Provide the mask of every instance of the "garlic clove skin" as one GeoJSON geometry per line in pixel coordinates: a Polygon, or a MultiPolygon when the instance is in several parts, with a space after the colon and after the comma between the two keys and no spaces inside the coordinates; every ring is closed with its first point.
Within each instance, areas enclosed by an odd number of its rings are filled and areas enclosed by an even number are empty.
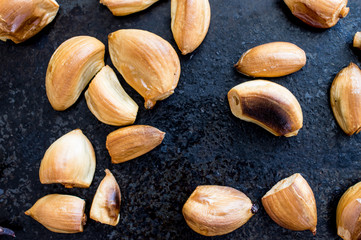
{"type": "Polygon", "coordinates": [[[316,234],[317,214],[316,204],[313,192],[306,180],[298,173],[297,173],[289,177],[280,181],[269,191],[262,197],[262,203],[269,216],[279,225],[284,228],[296,231],[310,230],[314,235],[316,234]]]}
{"type": "Polygon", "coordinates": [[[105,47],[103,43],[93,37],[87,36],[79,36],[69,39],[60,45],[51,57],[47,70],[45,83],[47,96],[54,110],[62,111],[74,104],[86,86],[95,75],[99,71],[105,66],[104,61],[105,47]]]}
{"type": "Polygon", "coordinates": [[[360,49],[361,49],[361,32],[357,32],[354,36],[353,43],[353,47],[360,49]]]}
{"type": "Polygon", "coordinates": [[[45,184],[58,183],[62,184],[67,188],[77,187],[84,188],[88,188],[92,181],[94,175],[96,162],[94,150],[90,142],[80,129],[76,129],[66,134],[54,142],[47,150],[41,162],[39,173],[40,183],[45,184]]]}
{"type": "Polygon", "coordinates": [[[232,113],[237,117],[245,121],[254,123],[260,126],[276,136],[284,136],[289,137],[297,135],[303,124],[303,116],[300,104],[292,93],[281,85],[265,80],[253,80],[238,85],[230,90],[228,94],[228,99],[232,113]]]}
{"type": "Polygon", "coordinates": [[[178,82],[180,75],[180,62],[177,54],[171,45],[162,38],[148,31],[132,29],[124,29],[111,33],[108,38],[109,40],[109,51],[112,62],[128,84],[138,92],[145,100],[145,108],[149,109],[153,108],[157,101],[165,99],[173,94],[178,82]]]}
{"type": "Polygon", "coordinates": [[[245,194],[231,187],[211,185],[205,185],[203,186],[198,186],[183,206],[182,212],[186,222],[191,229],[200,234],[206,236],[215,236],[227,234],[235,230],[243,225],[257,212],[257,208],[245,194]]]}
{"type": "Polygon", "coordinates": [[[100,121],[106,124],[117,126],[120,126],[133,124],[136,118],[138,110],[138,105],[134,101],[124,90],[120,84],[115,73],[109,66],[105,66],[97,74],[91,82],[85,94],[86,101],[89,109],[96,117],[100,121]]]}
{"type": "Polygon", "coordinates": [[[357,65],[351,62],[350,65],[339,72],[335,78],[332,84],[330,91],[330,100],[332,109],[335,117],[339,125],[346,134],[350,136],[356,133],[357,134],[360,132],[361,128],[361,71],[357,65]]]}
{"type": "Polygon", "coordinates": [[[25,212],[26,215],[30,216],[41,224],[49,230],[53,232],[62,233],[74,233],[83,232],[83,227],[86,222],[86,215],[84,214],[85,204],[84,200],[74,196],[68,195],[54,194],[50,194],[39,199],[30,209],[25,212]]]}
{"type": "Polygon", "coordinates": [[[118,224],[120,216],[119,214],[120,210],[121,198],[121,194],[119,186],[116,180],[111,172],[107,169],[105,169],[106,175],[100,184],[98,188],[94,197],[92,205],[90,211],[90,218],[101,223],[110,225],[115,226],[118,224]]]}
{"type": "Polygon", "coordinates": [[[138,12],[146,9],[159,0],[100,0],[100,3],[106,6],[111,11],[114,16],[124,16],[138,12]]]}

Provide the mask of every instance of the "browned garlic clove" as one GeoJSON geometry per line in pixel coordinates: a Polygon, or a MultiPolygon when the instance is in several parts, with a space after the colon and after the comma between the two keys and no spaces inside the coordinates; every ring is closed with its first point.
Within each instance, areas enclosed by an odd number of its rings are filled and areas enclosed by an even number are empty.
{"type": "Polygon", "coordinates": [[[306,180],[298,173],[297,173],[289,177],[280,181],[269,191],[262,198],[262,203],[269,216],[280,226],[292,230],[297,231],[310,230],[314,235],[316,234],[317,214],[316,204],[313,192],[306,180]]]}
{"type": "Polygon", "coordinates": [[[164,138],[165,133],[152,126],[140,125],[136,125],[119,129],[111,133],[107,136],[106,143],[106,147],[110,153],[112,163],[119,163],[127,161],[133,159],[142,155],[150,151],[159,145],[160,145],[164,138]]]}
{"type": "Polygon", "coordinates": [[[100,0],[100,3],[108,7],[109,10],[116,16],[124,16],[141,11],[146,9],[159,0],[100,0]]]}
{"type": "Polygon", "coordinates": [[[62,233],[74,233],[83,232],[83,227],[86,222],[86,215],[84,214],[85,204],[84,200],[74,196],[68,195],[54,194],[50,194],[39,199],[30,209],[25,212],[25,214],[30,216],[41,224],[49,230],[53,232],[62,233]]]}
{"type": "Polygon", "coordinates": [[[100,184],[98,188],[94,197],[92,205],[90,211],[90,218],[101,223],[110,225],[115,226],[118,224],[120,216],[119,216],[121,200],[121,194],[119,186],[116,180],[111,172],[107,169],[105,169],[106,175],[100,184]]]}
{"type": "Polygon", "coordinates": [[[357,32],[354,36],[353,43],[353,47],[361,49],[361,32],[357,32]]]}
{"type": "Polygon", "coordinates": [[[207,236],[214,236],[227,234],[235,230],[243,225],[256,213],[258,209],[245,194],[235,189],[230,187],[211,185],[205,185],[203,186],[198,186],[184,205],[182,212],[188,226],[198,233],[207,236]]]}
{"type": "Polygon", "coordinates": [[[88,188],[92,181],[94,175],[96,162],[94,150],[90,142],[80,129],[76,129],[66,134],[54,142],[47,150],[41,162],[39,173],[40,182],[43,184],[59,183],[63,184],[66,188],[78,187],[83,188],[88,188]]]}

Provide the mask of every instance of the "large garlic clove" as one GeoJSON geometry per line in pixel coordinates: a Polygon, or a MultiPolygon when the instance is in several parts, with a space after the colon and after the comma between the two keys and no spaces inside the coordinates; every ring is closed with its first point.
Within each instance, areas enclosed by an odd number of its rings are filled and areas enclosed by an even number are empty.
{"type": "Polygon", "coordinates": [[[340,18],[346,17],[350,9],[347,6],[347,0],[284,0],[284,1],[294,15],[301,20],[307,24],[313,27],[322,28],[329,28],[337,24],[340,18]]]}
{"type": "Polygon", "coordinates": [[[77,129],[66,134],[54,142],[47,150],[41,162],[39,172],[39,176],[41,184],[59,183],[63,184],[66,188],[79,187],[84,188],[88,188],[92,181],[94,175],[96,162],[94,150],[90,142],[81,130],[77,129]]]}
{"type": "Polygon", "coordinates": [[[299,71],[306,63],[306,55],[304,51],[300,48],[294,44],[287,42],[272,42],[266,44],[260,45],[253,48],[244,53],[239,60],[235,65],[236,69],[241,73],[247,76],[258,77],[279,77],[283,76],[299,71]]]}
{"type": "Polygon", "coordinates": [[[116,180],[111,172],[107,169],[105,169],[106,175],[100,184],[98,188],[94,197],[90,211],[90,218],[101,223],[110,225],[115,226],[118,224],[120,216],[119,216],[121,200],[121,194],[119,186],[116,180]]]}
{"type": "Polygon", "coordinates": [[[350,65],[339,72],[335,78],[332,84],[330,91],[330,100],[332,109],[335,117],[339,125],[346,134],[351,135],[359,133],[361,129],[361,71],[356,64],[350,62],[350,65]]]}
{"type": "Polygon", "coordinates": [[[25,212],[25,214],[30,216],[41,224],[49,230],[53,232],[62,233],[74,233],[83,232],[83,227],[86,222],[86,215],[84,214],[85,204],[84,200],[74,196],[68,195],[54,194],[50,194],[39,199],[30,209],[25,212]]]}
{"type": "Polygon", "coordinates": [[[118,16],[124,16],[141,11],[146,9],[159,0],[100,0],[100,3],[108,7],[108,8],[112,13],[113,15],[118,16]]]}
{"type": "Polygon", "coordinates": [[[261,80],[253,80],[238,85],[230,90],[228,94],[228,99],[233,115],[243,120],[254,123],[262,127],[276,136],[284,136],[288,137],[295,136],[302,127],[303,119],[302,111],[300,105],[294,95],[289,90],[278,84],[269,81],[261,80]]]}
{"type": "Polygon", "coordinates": [[[314,235],[316,234],[317,214],[316,204],[313,192],[306,180],[298,173],[280,181],[262,197],[262,203],[269,216],[280,226],[292,230],[297,231],[310,230],[314,235]]]}
{"type": "Polygon", "coordinates": [[[361,238],[361,181],[355,185],[351,187],[344,193],[339,202],[337,207],[336,216],[337,232],[340,237],[345,240],[357,240],[361,238]]]}
{"type": "Polygon", "coordinates": [[[142,155],[150,151],[159,145],[160,145],[164,138],[165,133],[152,126],[140,125],[136,125],[119,129],[111,133],[107,136],[106,143],[106,147],[111,157],[112,163],[119,163],[127,161],[133,159],[142,155]]]}
{"type": "Polygon", "coordinates": [[[208,0],[200,0],[196,1],[190,0],[172,0],[171,3],[171,27],[174,38],[177,44],[183,55],[193,52],[202,42],[206,36],[210,23],[211,12],[209,2],[208,0]]]}
{"type": "Polygon", "coordinates": [[[235,189],[230,187],[212,185],[198,186],[186,202],[183,207],[182,213],[189,227],[198,233],[207,236],[213,236],[226,234],[235,230],[243,225],[256,213],[258,209],[245,194],[235,189]]]}
{"type": "Polygon", "coordinates": [[[47,96],[52,106],[55,110],[62,111],[68,108],[75,103],[81,93],[89,82],[94,76],[104,65],[105,45],[94,37],[84,36],[78,36],[70,39],[61,44],[54,53],[51,58],[47,69],[46,78],[46,90],[47,96]]]}
{"type": "Polygon", "coordinates": [[[144,97],[145,101],[145,108],[150,109],[155,105],[157,101],[162,100],[173,94],[178,82],[180,75],[180,64],[178,56],[172,46],[162,38],[152,33],[142,30],[128,29],[115,31],[109,35],[109,50],[111,59],[114,65],[124,78],[128,84],[134,88],[138,93],[144,97]]]}
{"type": "Polygon", "coordinates": [[[115,73],[109,66],[105,66],[94,78],[91,82],[88,89],[85,93],[86,102],[91,112],[96,116],[98,120],[109,125],[120,126],[126,125],[133,124],[136,118],[138,110],[138,106],[128,94],[124,90],[120,84],[115,73]]]}
{"type": "Polygon", "coordinates": [[[354,36],[353,43],[353,47],[360,49],[361,49],[361,32],[357,32],[354,36]]]}
{"type": "Polygon", "coordinates": [[[9,39],[16,43],[20,43],[30,38],[35,35],[39,32],[54,19],[58,11],[59,7],[58,3],[54,0],[0,0],[0,40],[5,41],[9,39]]]}

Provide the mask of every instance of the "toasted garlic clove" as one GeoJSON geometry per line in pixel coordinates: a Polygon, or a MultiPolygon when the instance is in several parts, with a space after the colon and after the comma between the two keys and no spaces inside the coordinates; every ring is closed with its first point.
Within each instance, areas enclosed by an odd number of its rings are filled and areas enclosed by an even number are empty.
{"type": "Polygon", "coordinates": [[[0,0],[0,40],[5,41],[9,39],[16,43],[21,43],[32,37],[42,30],[45,26],[52,22],[56,15],[58,11],[59,7],[58,3],[54,0],[33,0],[29,1],[27,0],[0,0]]]}
{"type": "Polygon", "coordinates": [[[336,214],[337,232],[340,237],[345,240],[355,240],[360,239],[361,235],[361,181],[355,185],[351,187],[344,193],[339,202],[337,207],[336,214]]]}
{"type": "Polygon", "coordinates": [[[171,3],[171,27],[173,34],[175,40],[177,44],[183,55],[193,52],[203,41],[207,34],[210,23],[211,12],[209,2],[208,0],[200,0],[196,1],[188,0],[172,0],[171,3]]]}
{"type": "Polygon", "coordinates": [[[78,187],[83,188],[88,188],[92,181],[94,175],[96,162],[94,150],[90,142],[80,129],[76,129],[66,134],[54,142],[47,150],[41,162],[39,173],[40,182],[43,184],[59,183],[63,184],[66,188],[78,187]]]}
{"type": "Polygon", "coordinates": [[[85,93],[85,96],[88,107],[92,113],[96,116],[98,120],[106,124],[117,126],[121,126],[126,125],[133,124],[136,118],[138,110],[138,106],[128,94],[124,90],[120,84],[115,73],[109,66],[105,66],[94,78],[91,82],[88,89],[85,93]]]}
{"type": "Polygon", "coordinates": [[[306,180],[298,173],[280,181],[267,192],[265,196],[262,197],[262,203],[269,216],[280,226],[290,230],[299,231],[310,230],[314,235],[316,234],[317,214],[316,204],[313,192],[306,180]]]}
{"type": "Polygon", "coordinates": [[[70,39],[61,44],[54,53],[51,58],[47,69],[46,78],[46,90],[47,96],[52,106],[55,110],[62,111],[68,108],[75,103],[81,93],[89,82],[94,76],[104,65],[105,45],[94,37],[84,36],[78,36],[70,39]]]}
{"type": "Polygon", "coordinates": [[[232,113],[237,117],[245,121],[254,123],[262,127],[276,136],[284,136],[289,137],[297,135],[303,124],[303,117],[300,105],[294,95],[284,87],[278,84],[264,80],[253,80],[238,85],[230,90],[228,94],[228,99],[232,113]]]}
{"type": "Polygon", "coordinates": [[[353,42],[353,47],[361,49],[361,32],[357,32],[354,37],[353,42]]]}
{"type": "Polygon", "coordinates": [[[279,77],[283,76],[299,71],[306,63],[306,55],[304,51],[300,48],[294,44],[286,42],[272,42],[266,44],[260,45],[253,48],[244,53],[236,64],[235,66],[238,71],[243,74],[247,76],[258,77],[279,77]]]}
{"type": "Polygon", "coordinates": [[[349,9],[347,6],[347,0],[284,0],[284,1],[294,15],[301,20],[307,24],[313,27],[320,28],[329,28],[337,24],[340,18],[344,18],[348,15],[349,9]]]}
{"type": "Polygon", "coordinates": [[[207,236],[212,236],[223,235],[232,232],[243,225],[258,211],[258,207],[252,204],[251,200],[243,193],[235,189],[230,187],[211,185],[206,185],[202,186],[198,186],[186,202],[183,207],[182,213],[189,227],[197,233],[207,236]]]}
{"type": "Polygon", "coordinates": [[[100,3],[108,7],[108,8],[112,13],[113,15],[118,16],[124,16],[141,11],[146,9],[159,0],[100,0],[100,3]]]}
{"type": "Polygon", "coordinates": [[[142,30],[128,29],[115,31],[109,35],[109,50],[111,59],[114,65],[129,85],[135,89],[145,100],[145,108],[150,109],[155,105],[157,101],[162,100],[173,94],[178,82],[180,75],[180,64],[178,56],[172,46],[166,41],[160,37],[152,33],[142,30]]]}
{"type": "Polygon", "coordinates": [[[94,197],[90,211],[90,218],[101,223],[110,225],[115,226],[118,224],[120,216],[119,216],[121,200],[121,194],[118,183],[111,172],[107,169],[105,169],[106,175],[100,184],[98,188],[94,197]]]}
{"type": "Polygon", "coordinates": [[[330,96],[331,106],[335,117],[339,125],[346,134],[351,135],[359,133],[361,129],[361,71],[356,64],[350,62],[350,65],[339,72],[335,78],[332,84],[330,91],[330,96]]]}
{"type": "Polygon", "coordinates": [[[159,145],[160,145],[164,138],[165,133],[151,126],[141,125],[136,125],[119,129],[111,133],[107,136],[106,143],[106,147],[111,157],[112,163],[119,163],[127,161],[138,157],[150,151],[159,145]]]}
{"type": "Polygon", "coordinates": [[[74,196],[68,195],[54,194],[50,194],[39,199],[30,209],[25,212],[25,214],[30,216],[41,224],[49,230],[53,232],[62,233],[74,233],[83,232],[83,227],[86,222],[86,215],[84,214],[85,204],[84,200],[74,196]]]}

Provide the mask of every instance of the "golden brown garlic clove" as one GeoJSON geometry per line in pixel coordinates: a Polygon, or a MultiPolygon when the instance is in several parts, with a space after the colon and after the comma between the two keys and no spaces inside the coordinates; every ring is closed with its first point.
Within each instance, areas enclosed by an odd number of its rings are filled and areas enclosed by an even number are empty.
{"type": "Polygon", "coordinates": [[[112,62],[117,69],[129,85],[135,89],[145,100],[145,108],[150,109],[155,105],[157,101],[162,100],[173,94],[178,82],[180,75],[180,64],[178,56],[172,46],[162,38],[154,34],[143,30],[127,29],[114,32],[109,35],[109,51],[112,62]]]}
{"type": "Polygon", "coordinates": [[[353,43],[353,47],[361,49],[361,32],[357,32],[354,36],[353,43]]]}
{"type": "Polygon", "coordinates": [[[262,203],[269,216],[280,226],[291,230],[298,231],[310,230],[314,235],[316,234],[317,214],[316,204],[313,192],[306,180],[298,173],[297,173],[289,177],[280,181],[269,191],[262,198],[262,203]]]}
{"type": "Polygon", "coordinates": [[[85,204],[84,200],[74,196],[68,195],[54,194],[50,194],[39,199],[30,209],[25,212],[25,214],[30,216],[41,224],[49,230],[53,232],[62,233],[74,233],[83,232],[83,227],[86,222],[86,215],[84,214],[85,204]]]}
{"type": "Polygon", "coordinates": [[[128,94],[124,90],[120,84],[115,73],[109,66],[105,66],[94,78],[91,82],[88,89],[85,93],[86,102],[91,112],[96,116],[98,120],[109,125],[120,126],[126,125],[133,124],[137,116],[138,106],[128,94]]]}
{"type": "Polygon", "coordinates": [[[100,184],[98,188],[94,197],[92,205],[90,211],[90,218],[101,223],[110,225],[115,226],[118,224],[120,216],[119,216],[121,200],[121,194],[118,183],[111,172],[107,169],[105,169],[106,175],[100,184]]]}
{"type": "Polygon", "coordinates": [[[0,0],[0,40],[5,41],[9,39],[16,43],[20,43],[25,41],[35,35],[39,32],[54,19],[58,11],[59,7],[58,3],[54,0],[0,0]]]}
{"type": "Polygon", "coordinates": [[[88,188],[92,181],[94,175],[96,162],[94,150],[90,142],[80,129],[76,129],[66,134],[54,142],[47,150],[41,162],[39,173],[40,182],[43,184],[59,183],[63,184],[66,188],[78,187],[83,188],[88,188]]]}
{"type": "Polygon", "coordinates": [[[164,138],[165,133],[152,126],[140,125],[136,125],[119,129],[111,133],[107,136],[106,143],[106,147],[110,153],[112,163],[119,163],[127,161],[133,159],[142,155],[150,151],[159,145],[160,145],[164,138]]]}
{"type": "Polygon", "coordinates": [[[198,233],[207,236],[215,236],[230,233],[243,225],[256,213],[258,209],[245,194],[235,189],[230,187],[211,185],[206,185],[202,186],[198,186],[184,205],[182,212],[188,226],[198,233]]]}
{"type": "Polygon", "coordinates": [[[68,108],[75,103],[81,93],[89,82],[94,76],[104,65],[105,45],[94,37],[84,36],[78,36],[70,39],[61,44],[54,53],[51,58],[47,69],[46,78],[46,90],[47,96],[52,106],[55,110],[62,111],[68,108]]]}
{"type": "Polygon", "coordinates": [[[141,11],[146,9],[159,0],[100,0],[100,3],[108,7],[108,8],[112,13],[113,15],[118,16],[124,16],[141,11]]]}
{"type": "Polygon", "coordinates": [[[350,62],[350,65],[339,72],[335,78],[332,84],[330,91],[330,100],[332,109],[335,117],[339,125],[346,134],[351,135],[359,133],[361,129],[361,71],[356,64],[350,62]]]}
{"type": "Polygon", "coordinates": [[[303,124],[303,117],[300,105],[292,93],[281,85],[265,80],[253,80],[238,85],[230,90],[228,94],[228,99],[233,115],[245,121],[254,123],[262,127],[276,136],[284,136],[289,137],[297,135],[303,124]]]}

